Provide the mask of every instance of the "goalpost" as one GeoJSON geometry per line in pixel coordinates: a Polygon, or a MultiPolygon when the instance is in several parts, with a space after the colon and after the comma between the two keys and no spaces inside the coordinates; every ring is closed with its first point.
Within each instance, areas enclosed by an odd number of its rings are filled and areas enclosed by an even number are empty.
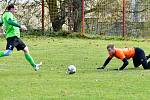
{"type": "Polygon", "coordinates": [[[44,0],[42,0],[42,30],[44,33],[44,0]]]}
{"type": "Polygon", "coordinates": [[[123,4],[122,11],[123,9],[122,13],[123,17],[122,22],[122,28],[123,38],[125,36],[126,28],[126,20],[125,22],[126,18],[125,19],[126,15],[126,0],[123,0],[123,2],[122,6],[123,4]]]}
{"type": "MultiPolygon", "coordinates": [[[[122,0],[122,27],[121,25],[122,29],[122,36],[124,37],[126,33],[126,0],[122,0]]],[[[86,1],[82,0],[82,28],[81,26],[82,30],[81,34],[82,36],[85,32],[85,2],[86,1]]]]}
{"type": "Polygon", "coordinates": [[[82,0],[82,34],[81,34],[82,36],[85,32],[85,23],[84,25],[85,21],[84,8],[84,0],[82,0]]]}

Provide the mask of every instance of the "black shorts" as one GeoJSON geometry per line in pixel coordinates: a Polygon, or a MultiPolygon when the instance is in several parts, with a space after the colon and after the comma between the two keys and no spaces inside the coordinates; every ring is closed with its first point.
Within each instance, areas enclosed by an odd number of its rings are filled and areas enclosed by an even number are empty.
{"type": "Polygon", "coordinates": [[[26,46],[24,42],[19,38],[16,36],[8,38],[7,37],[7,41],[6,50],[13,50],[15,46],[18,51],[20,50],[24,50],[24,49],[26,46]]]}
{"type": "Polygon", "coordinates": [[[147,58],[146,58],[144,50],[143,50],[140,48],[135,48],[135,56],[133,58],[134,67],[139,67],[142,63],[143,68],[145,69],[149,69],[148,63],[147,62],[147,58]]]}

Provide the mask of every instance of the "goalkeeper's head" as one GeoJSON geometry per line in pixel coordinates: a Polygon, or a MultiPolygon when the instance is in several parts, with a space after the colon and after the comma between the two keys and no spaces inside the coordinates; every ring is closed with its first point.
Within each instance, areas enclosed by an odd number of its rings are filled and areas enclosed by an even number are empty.
{"type": "Polygon", "coordinates": [[[109,44],[107,47],[107,48],[109,55],[114,55],[115,53],[115,48],[114,44],[109,44]]]}

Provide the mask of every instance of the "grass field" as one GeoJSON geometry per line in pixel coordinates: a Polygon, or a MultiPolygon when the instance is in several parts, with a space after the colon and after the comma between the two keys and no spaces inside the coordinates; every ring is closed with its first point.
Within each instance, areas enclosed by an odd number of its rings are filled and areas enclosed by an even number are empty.
{"type": "MultiPolygon", "coordinates": [[[[13,53],[10,57],[0,58],[0,100],[149,100],[150,96],[150,70],[143,70],[142,67],[133,70],[133,66],[131,60],[129,66],[123,71],[114,71],[113,69],[122,66],[122,61],[115,59],[109,64],[105,70],[95,70],[98,66],[102,65],[107,56],[106,45],[110,43],[114,43],[118,47],[140,47],[144,49],[146,53],[150,52],[149,42],[124,41],[100,40],[96,39],[96,40],[81,39],[51,38],[24,38],[23,40],[27,43],[30,49],[30,53],[31,53],[37,62],[43,61],[43,65],[41,71],[35,72],[25,59],[22,52],[17,52],[15,49],[13,53]],[[77,66],[77,73],[72,75],[66,75],[65,73],[68,65],[73,64],[77,66]]],[[[1,46],[0,47],[1,50],[4,50],[6,42],[3,38],[0,41],[1,46]]]]}

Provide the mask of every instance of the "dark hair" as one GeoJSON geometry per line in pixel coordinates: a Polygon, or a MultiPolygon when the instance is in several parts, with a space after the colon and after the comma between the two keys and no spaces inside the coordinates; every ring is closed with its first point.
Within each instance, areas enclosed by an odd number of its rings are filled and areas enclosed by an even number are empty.
{"type": "Polygon", "coordinates": [[[110,49],[108,48],[114,49],[114,44],[109,44],[108,46],[107,44],[107,49],[110,49]]]}
{"type": "Polygon", "coordinates": [[[12,9],[10,8],[14,8],[14,4],[9,4],[6,9],[9,11],[10,10],[12,9]]]}

